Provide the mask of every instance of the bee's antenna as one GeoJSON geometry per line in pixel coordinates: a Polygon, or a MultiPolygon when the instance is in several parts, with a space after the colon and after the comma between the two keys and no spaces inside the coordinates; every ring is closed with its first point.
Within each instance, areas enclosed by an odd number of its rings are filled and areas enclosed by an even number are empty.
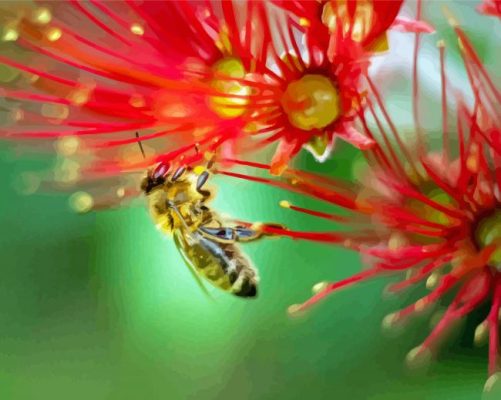
{"type": "Polygon", "coordinates": [[[144,159],[146,159],[145,151],[144,150],[141,140],[139,138],[139,133],[136,131],[135,135],[138,140],[138,143],[139,147],[144,159]]]}

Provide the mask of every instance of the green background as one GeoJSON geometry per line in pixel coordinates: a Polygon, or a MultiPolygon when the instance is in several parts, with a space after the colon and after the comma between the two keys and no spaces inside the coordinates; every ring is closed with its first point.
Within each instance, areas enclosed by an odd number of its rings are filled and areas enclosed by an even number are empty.
{"type": "MultiPolygon", "coordinates": [[[[381,293],[391,279],[374,280],[340,292],[299,318],[290,318],[286,313],[287,306],[307,299],[315,282],[340,279],[361,270],[357,254],[328,246],[285,239],[265,240],[245,245],[245,250],[258,268],[261,276],[259,299],[247,302],[213,290],[213,301],[204,297],[182,262],[173,242],[159,233],[152,224],[145,207],[138,206],[78,216],[69,209],[65,195],[43,194],[23,196],[14,189],[21,172],[43,167],[38,163],[19,157],[3,146],[0,155],[0,255],[0,399],[238,399],[451,399],[480,399],[486,375],[487,349],[471,346],[472,330],[482,316],[474,313],[444,346],[437,359],[427,368],[409,371],[404,362],[407,352],[422,341],[429,330],[429,316],[419,317],[400,332],[382,332],[380,322],[385,315],[419,297],[420,288],[394,298],[384,298],[381,293]]],[[[230,216],[250,220],[285,222],[294,227],[314,230],[332,228],[329,224],[277,207],[282,198],[304,206],[316,206],[315,202],[247,182],[215,178],[220,190],[213,206],[230,216]]],[[[476,16],[471,1],[453,5],[488,63],[499,63],[499,21],[476,16]]],[[[319,167],[306,153],[298,160],[299,166],[344,177],[352,175],[352,163],[359,155],[347,145],[340,145],[333,160],[319,167]]],[[[441,32],[427,41],[430,49],[439,37],[454,41],[440,14],[441,2],[430,3],[429,15],[441,32]]],[[[409,100],[408,85],[394,84],[398,96],[389,97],[392,106],[409,100]]],[[[453,68],[461,69],[458,55],[449,53],[453,68]]],[[[433,99],[433,82],[428,84],[433,99]]]]}

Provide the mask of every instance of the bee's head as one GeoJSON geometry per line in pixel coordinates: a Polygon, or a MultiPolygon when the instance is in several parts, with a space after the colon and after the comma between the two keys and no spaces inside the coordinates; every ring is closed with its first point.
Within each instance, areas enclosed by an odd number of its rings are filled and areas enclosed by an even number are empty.
{"type": "Polygon", "coordinates": [[[141,186],[141,190],[143,190],[145,194],[149,194],[154,189],[164,185],[170,173],[170,165],[167,163],[159,163],[155,168],[148,170],[146,177],[142,181],[141,186]]]}

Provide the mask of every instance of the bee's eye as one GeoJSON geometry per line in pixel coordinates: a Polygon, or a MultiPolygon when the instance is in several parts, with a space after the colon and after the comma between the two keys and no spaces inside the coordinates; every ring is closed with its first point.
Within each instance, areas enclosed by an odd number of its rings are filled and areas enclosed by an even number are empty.
{"type": "Polygon", "coordinates": [[[171,166],[167,163],[160,163],[153,169],[149,171],[146,177],[141,184],[141,189],[147,194],[151,192],[154,188],[158,186],[163,185],[166,180],[168,174],[171,166]]]}
{"type": "Polygon", "coordinates": [[[167,174],[168,174],[170,169],[170,165],[167,163],[160,163],[153,171],[150,177],[154,180],[165,179],[167,174]]]}

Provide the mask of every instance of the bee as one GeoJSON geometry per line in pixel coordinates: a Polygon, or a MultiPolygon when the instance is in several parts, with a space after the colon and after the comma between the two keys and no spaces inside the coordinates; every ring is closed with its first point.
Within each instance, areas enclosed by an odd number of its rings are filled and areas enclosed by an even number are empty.
{"type": "Polygon", "coordinates": [[[237,225],[231,227],[214,211],[207,206],[213,195],[205,186],[209,176],[208,168],[201,167],[181,167],[171,170],[168,165],[162,163],[148,171],[141,184],[141,188],[147,198],[150,213],[158,228],[164,232],[172,235],[175,243],[189,268],[200,283],[200,275],[216,287],[240,297],[252,298],[257,296],[258,274],[248,258],[241,252],[238,243],[255,240],[264,235],[259,230],[237,225]]]}

